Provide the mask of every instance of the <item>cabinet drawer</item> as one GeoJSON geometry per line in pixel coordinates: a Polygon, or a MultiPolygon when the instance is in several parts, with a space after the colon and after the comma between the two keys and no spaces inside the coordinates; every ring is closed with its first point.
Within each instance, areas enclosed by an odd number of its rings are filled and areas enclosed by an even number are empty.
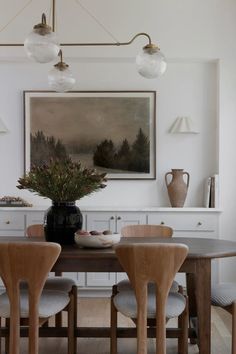
{"type": "Polygon", "coordinates": [[[0,213],[0,230],[24,230],[25,228],[25,215],[20,213],[8,212],[4,212],[0,213]]]}
{"type": "Polygon", "coordinates": [[[44,220],[44,212],[30,212],[32,213],[28,213],[26,219],[26,224],[27,226],[35,224],[43,224],[44,220]]]}
{"type": "Polygon", "coordinates": [[[170,213],[166,214],[167,213],[159,213],[155,214],[148,214],[148,224],[163,224],[167,225],[171,227],[176,231],[217,231],[217,219],[215,215],[208,215],[201,213],[196,214],[192,215],[188,213],[178,214],[179,213],[174,214],[170,213]]]}

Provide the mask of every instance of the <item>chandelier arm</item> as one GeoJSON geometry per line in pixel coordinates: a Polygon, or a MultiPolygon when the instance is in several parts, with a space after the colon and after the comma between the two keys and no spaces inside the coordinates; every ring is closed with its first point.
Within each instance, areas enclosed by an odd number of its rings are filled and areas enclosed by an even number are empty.
{"type": "MultiPolygon", "coordinates": [[[[148,38],[149,44],[149,45],[153,44],[151,42],[151,38],[148,34],[144,32],[141,32],[137,34],[129,41],[125,42],[110,42],[87,43],[62,43],[59,45],[64,46],[123,46],[132,44],[135,40],[137,38],[141,36],[148,38]]],[[[0,43],[0,46],[10,47],[11,46],[24,46],[24,44],[13,43],[11,44],[4,44],[0,43]]]]}
{"type": "Polygon", "coordinates": [[[144,36],[148,38],[149,44],[151,44],[151,38],[148,34],[144,32],[141,32],[137,34],[129,41],[125,42],[109,42],[85,43],[62,43],[59,45],[64,46],[119,46],[128,45],[132,44],[135,39],[140,36],[144,36]]]}

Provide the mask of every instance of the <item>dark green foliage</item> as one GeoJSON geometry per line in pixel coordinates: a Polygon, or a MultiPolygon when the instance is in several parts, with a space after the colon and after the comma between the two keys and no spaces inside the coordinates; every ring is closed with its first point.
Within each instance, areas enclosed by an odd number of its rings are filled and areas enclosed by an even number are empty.
{"type": "Polygon", "coordinates": [[[64,159],[68,157],[65,146],[64,146],[60,140],[55,140],[54,136],[48,137],[46,137],[42,131],[39,131],[33,135],[31,134],[30,138],[31,140],[31,165],[35,165],[39,166],[44,164],[50,161],[50,159],[64,159]]]}
{"type": "Polygon", "coordinates": [[[97,144],[96,150],[93,157],[94,164],[98,166],[109,168],[113,168],[114,162],[114,158],[115,152],[114,145],[112,141],[107,139],[103,141],[98,145],[97,144]]]}
{"type": "Polygon", "coordinates": [[[120,147],[116,153],[116,151],[112,140],[105,140],[100,143],[96,148],[93,158],[94,164],[98,166],[109,168],[125,170],[148,173],[150,170],[150,163],[149,159],[150,149],[150,144],[147,136],[143,132],[141,128],[140,128],[137,135],[135,140],[131,146],[127,139],[124,139],[120,147]]]}
{"type": "Polygon", "coordinates": [[[131,158],[130,163],[130,170],[132,170],[142,172],[149,172],[149,143],[148,139],[144,134],[141,128],[140,128],[135,141],[132,146],[131,158]]]}
{"type": "Polygon", "coordinates": [[[32,167],[30,172],[29,172],[23,177],[18,180],[17,188],[22,189],[27,189],[43,197],[46,197],[56,202],[65,201],[75,201],[107,186],[103,183],[106,182],[105,173],[99,174],[94,170],[83,168],[80,163],[75,163],[69,158],[62,160],[55,160],[51,159],[49,163],[41,166],[36,166],[32,167]]]}
{"type": "Polygon", "coordinates": [[[127,139],[124,139],[122,143],[120,148],[115,156],[116,168],[127,170],[129,169],[130,162],[131,156],[131,151],[130,146],[127,139]]]}

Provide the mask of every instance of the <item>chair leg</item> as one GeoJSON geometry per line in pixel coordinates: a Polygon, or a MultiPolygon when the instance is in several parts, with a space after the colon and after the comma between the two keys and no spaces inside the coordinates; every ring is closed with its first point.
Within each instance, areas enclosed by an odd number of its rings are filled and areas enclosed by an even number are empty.
{"type": "Polygon", "coordinates": [[[1,349],[2,339],[2,335],[1,331],[2,325],[2,319],[0,316],[0,352],[1,354],[1,349]]]}
{"type": "MultiPolygon", "coordinates": [[[[57,314],[56,313],[55,320],[55,326],[60,328],[61,326],[62,328],[62,312],[61,312],[57,314]]],[[[55,276],[61,277],[62,276],[62,272],[55,272],[55,276]]]]}
{"type": "Polygon", "coordinates": [[[236,354],[236,302],[233,302],[232,307],[232,354],[236,354]]]}
{"type": "Polygon", "coordinates": [[[75,287],[73,287],[70,293],[70,302],[68,306],[68,354],[75,354],[76,352],[75,330],[75,325],[76,327],[75,320],[76,316],[75,315],[75,304],[76,300],[74,294],[75,290],[73,288],[75,287]]]}
{"type": "Polygon", "coordinates": [[[77,329],[77,314],[78,308],[77,310],[78,295],[77,286],[73,286],[72,289],[72,291],[74,299],[74,313],[73,311],[74,317],[74,345],[75,351],[74,349],[75,354],[76,354],[77,350],[77,337],[76,333],[77,329]]]}
{"type": "Polygon", "coordinates": [[[110,354],[117,354],[117,310],[115,306],[114,305],[113,299],[114,297],[117,293],[117,287],[116,285],[112,287],[112,295],[110,301],[110,307],[111,305],[110,314],[110,327],[111,325],[110,332],[110,354]]]}
{"type": "MultiPolygon", "coordinates": [[[[9,354],[9,345],[10,347],[9,339],[9,335],[5,337],[5,353],[8,354],[9,354]]],[[[10,332],[10,320],[11,319],[7,318],[5,320],[5,326],[10,332]]]]}
{"type": "Polygon", "coordinates": [[[60,328],[61,326],[62,328],[62,312],[61,312],[55,315],[55,326],[60,328]]]}
{"type": "Polygon", "coordinates": [[[178,326],[181,330],[181,333],[179,338],[178,339],[178,354],[187,354],[188,352],[188,320],[189,316],[188,305],[188,298],[189,297],[185,296],[186,301],[186,305],[185,309],[178,319],[178,326]]]}

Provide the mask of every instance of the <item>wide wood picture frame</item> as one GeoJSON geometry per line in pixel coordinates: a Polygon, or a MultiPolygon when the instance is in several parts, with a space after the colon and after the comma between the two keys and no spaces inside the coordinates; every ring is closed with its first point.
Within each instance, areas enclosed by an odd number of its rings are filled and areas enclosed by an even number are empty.
{"type": "Polygon", "coordinates": [[[71,157],[73,161],[80,161],[86,168],[94,168],[98,171],[107,172],[108,179],[156,179],[156,145],[155,141],[156,129],[156,91],[83,91],[60,93],[45,91],[24,91],[25,142],[25,171],[29,170],[32,165],[41,165],[47,163],[50,158],[57,158],[61,159],[67,156],[71,157]]]}

